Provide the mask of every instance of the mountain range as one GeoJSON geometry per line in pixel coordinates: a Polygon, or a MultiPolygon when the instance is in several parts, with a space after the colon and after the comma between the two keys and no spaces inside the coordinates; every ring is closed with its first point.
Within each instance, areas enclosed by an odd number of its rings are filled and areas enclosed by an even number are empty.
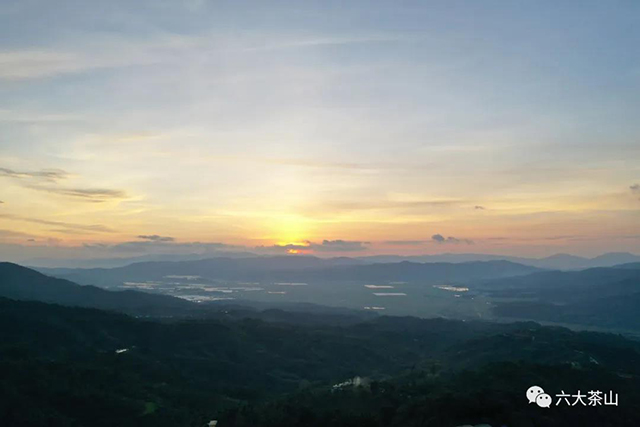
{"type": "Polygon", "coordinates": [[[119,286],[126,282],[162,280],[167,277],[178,276],[197,276],[203,279],[245,281],[323,281],[327,282],[348,281],[373,282],[386,281],[421,281],[428,284],[436,284],[444,281],[459,282],[474,280],[515,276],[540,271],[538,268],[501,260],[491,261],[456,263],[421,263],[405,261],[393,263],[383,263],[365,264],[351,258],[334,258],[326,259],[308,256],[303,257],[280,256],[276,257],[233,258],[214,258],[192,261],[134,263],[127,266],[108,269],[100,268],[88,269],[38,268],[41,272],[57,277],[66,279],[82,284],[89,284],[105,287],[119,286]]]}
{"type": "MultiPolygon", "coordinates": [[[[354,264],[392,263],[406,261],[424,263],[434,263],[439,262],[458,263],[478,261],[489,261],[504,260],[544,269],[573,270],[598,267],[607,267],[625,263],[640,262],[640,255],[623,252],[612,252],[593,257],[584,257],[561,253],[541,258],[486,254],[466,253],[447,253],[432,255],[406,256],[398,255],[381,255],[354,257],[341,257],[342,261],[354,264]]],[[[260,255],[250,252],[217,251],[209,254],[155,254],[132,257],[73,259],[39,258],[31,259],[22,263],[37,268],[114,268],[142,262],[193,261],[211,258],[274,258],[270,255],[260,255]]],[[[302,258],[307,256],[297,255],[288,257],[302,258]]]]}
{"type": "Polygon", "coordinates": [[[624,331],[640,331],[640,317],[638,313],[640,306],[640,263],[631,263],[609,268],[595,268],[578,271],[556,271],[540,272],[524,276],[478,282],[474,290],[490,297],[495,301],[493,311],[495,315],[502,317],[534,320],[577,325],[588,325],[624,331]]]}
{"type": "Polygon", "coordinates": [[[467,254],[462,254],[448,253],[436,255],[408,256],[386,255],[365,257],[357,258],[367,263],[380,263],[408,261],[426,263],[441,262],[460,263],[474,261],[488,261],[503,260],[544,269],[559,270],[575,270],[599,267],[609,267],[627,263],[640,262],[640,255],[623,252],[610,252],[591,258],[578,256],[567,254],[556,254],[548,257],[540,258],[534,258],[498,255],[476,254],[471,253],[467,254]]]}

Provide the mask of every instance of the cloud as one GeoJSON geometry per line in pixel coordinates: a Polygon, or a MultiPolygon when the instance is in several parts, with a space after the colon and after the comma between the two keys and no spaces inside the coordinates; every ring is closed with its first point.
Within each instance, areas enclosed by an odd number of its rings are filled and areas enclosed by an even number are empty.
{"type": "Polygon", "coordinates": [[[433,241],[439,244],[466,244],[470,245],[474,243],[472,240],[466,239],[460,239],[450,236],[445,238],[443,235],[439,234],[434,234],[432,237],[432,241],[433,241]]]}
{"type": "Polygon", "coordinates": [[[103,232],[107,233],[115,231],[108,227],[98,224],[94,224],[90,225],[70,223],[58,221],[47,220],[36,218],[27,217],[9,214],[0,214],[0,218],[11,220],[26,222],[45,225],[59,227],[63,228],[55,231],[62,232],[67,232],[71,233],[79,231],[88,232],[103,232]]]}
{"type": "Polygon", "coordinates": [[[172,242],[176,240],[172,237],[155,235],[138,235],[137,237],[140,239],[156,242],[172,242]]]}
{"type": "Polygon", "coordinates": [[[69,175],[66,171],[58,169],[44,169],[37,171],[30,172],[24,171],[18,171],[8,168],[0,167],[0,176],[17,179],[35,179],[42,180],[50,182],[56,182],[59,180],[65,179],[69,177],[69,175]]]}
{"type": "Polygon", "coordinates": [[[435,242],[442,243],[446,241],[446,240],[443,236],[439,234],[436,234],[432,236],[432,240],[437,241],[435,242]]]}
{"type": "Polygon", "coordinates": [[[127,193],[121,190],[98,188],[73,188],[55,187],[36,185],[30,185],[26,187],[36,190],[58,195],[66,196],[94,203],[99,203],[111,200],[118,200],[127,198],[127,193]]]}
{"type": "Polygon", "coordinates": [[[117,199],[123,199],[127,197],[127,193],[121,190],[101,188],[74,188],[62,187],[57,185],[58,181],[66,179],[70,177],[69,173],[63,170],[57,169],[44,169],[33,171],[20,171],[8,168],[0,167],[0,177],[4,177],[16,180],[24,187],[35,190],[74,198],[96,203],[117,199]]]}

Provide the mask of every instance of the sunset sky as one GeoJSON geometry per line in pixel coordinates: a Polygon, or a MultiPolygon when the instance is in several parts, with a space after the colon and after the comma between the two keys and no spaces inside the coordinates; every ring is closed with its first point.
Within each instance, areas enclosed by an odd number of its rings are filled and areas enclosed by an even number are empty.
{"type": "Polygon", "coordinates": [[[215,253],[219,251],[249,251],[263,254],[296,251],[324,256],[461,252],[543,256],[561,252],[590,256],[609,251],[640,251],[640,2],[634,1],[361,1],[345,2],[323,1],[55,1],[3,0],[0,11],[0,259],[25,260],[41,257],[116,257],[154,253],[215,253]]]}

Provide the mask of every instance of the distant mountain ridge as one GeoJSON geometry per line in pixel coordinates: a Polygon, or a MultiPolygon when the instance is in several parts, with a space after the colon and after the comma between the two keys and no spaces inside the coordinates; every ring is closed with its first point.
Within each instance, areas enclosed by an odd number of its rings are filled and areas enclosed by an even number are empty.
{"type": "Polygon", "coordinates": [[[122,267],[133,263],[146,262],[171,261],[191,261],[205,259],[213,257],[244,258],[257,256],[256,254],[248,252],[219,251],[219,252],[204,254],[153,254],[130,257],[92,258],[35,258],[19,263],[35,268],[111,268],[122,267]]]}
{"type": "Polygon", "coordinates": [[[323,259],[330,263],[335,259],[342,264],[355,264],[396,263],[406,261],[420,263],[459,263],[483,261],[498,261],[503,260],[544,269],[575,270],[598,267],[609,267],[621,264],[640,262],[640,255],[624,252],[616,252],[606,253],[591,258],[561,253],[542,258],[522,257],[506,255],[467,253],[460,254],[454,253],[447,253],[432,255],[405,256],[401,255],[378,255],[354,257],[320,258],[314,256],[296,255],[279,256],[275,255],[261,255],[249,252],[218,252],[210,254],[159,254],[125,258],[77,259],[56,259],[40,258],[21,263],[37,269],[61,269],[113,268],[124,267],[135,263],[150,262],[196,261],[214,258],[244,259],[251,258],[273,259],[284,258],[314,258],[323,259]]]}
{"type": "Polygon", "coordinates": [[[611,267],[622,264],[640,262],[640,255],[623,252],[613,252],[604,254],[591,258],[583,257],[567,254],[555,254],[548,257],[540,258],[534,258],[510,256],[482,254],[458,254],[452,253],[433,255],[409,256],[386,255],[363,257],[357,258],[367,263],[380,263],[405,261],[422,262],[440,262],[461,263],[473,261],[486,261],[503,260],[544,269],[561,270],[576,270],[599,267],[611,267]]]}
{"type": "Polygon", "coordinates": [[[314,257],[283,257],[229,258],[215,258],[193,261],[135,263],[124,267],[108,269],[38,269],[40,271],[53,276],[67,279],[82,284],[91,284],[105,287],[118,286],[127,281],[140,281],[157,280],[174,275],[188,275],[211,279],[254,281],[420,281],[433,284],[443,281],[463,282],[470,280],[508,277],[529,274],[540,270],[535,267],[523,265],[504,260],[461,263],[420,263],[405,261],[397,263],[384,263],[366,264],[350,258],[336,258],[326,259],[314,257]]]}
{"type": "Polygon", "coordinates": [[[612,329],[640,331],[640,317],[638,311],[640,304],[640,263],[632,263],[608,268],[602,267],[576,271],[547,271],[519,277],[492,280],[481,283],[474,289],[499,299],[494,308],[494,314],[510,318],[526,319],[557,322],[568,324],[590,325],[612,329]]]}

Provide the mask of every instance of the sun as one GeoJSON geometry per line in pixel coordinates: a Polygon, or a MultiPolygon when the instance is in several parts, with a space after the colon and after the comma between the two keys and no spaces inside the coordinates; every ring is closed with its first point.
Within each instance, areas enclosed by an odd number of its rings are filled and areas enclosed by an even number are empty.
{"type": "Polygon", "coordinates": [[[289,244],[296,245],[306,245],[305,241],[309,231],[309,222],[297,215],[283,215],[273,219],[270,225],[272,237],[276,237],[279,245],[285,245],[289,244]]]}

